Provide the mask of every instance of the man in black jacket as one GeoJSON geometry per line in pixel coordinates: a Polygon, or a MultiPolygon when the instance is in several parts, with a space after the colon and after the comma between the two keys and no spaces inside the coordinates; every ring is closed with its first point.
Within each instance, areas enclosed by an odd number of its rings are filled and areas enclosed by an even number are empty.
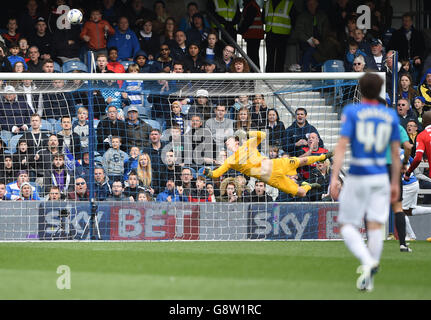
{"type": "MultiPolygon", "coordinates": [[[[127,127],[126,129],[126,124],[123,120],[118,120],[118,112],[115,106],[112,105],[108,107],[107,114],[107,118],[102,120],[98,123],[97,130],[97,138],[98,146],[97,148],[100,153],[103,153],[110,148],[111,139],[113,135],[114,136],[126,137],[127,127]]],[[[127,143],[125,143],[119,148],[123,151],[127,152],[127,143]]]]}
{"type": "Polygon", "coordinates": [[[250,201],[251,202],[271,202],[273,201],[271,197],[266,193],[266,185],[264,182],[257,180],[255,182],[255,188],[251,194],[250,201]]]}

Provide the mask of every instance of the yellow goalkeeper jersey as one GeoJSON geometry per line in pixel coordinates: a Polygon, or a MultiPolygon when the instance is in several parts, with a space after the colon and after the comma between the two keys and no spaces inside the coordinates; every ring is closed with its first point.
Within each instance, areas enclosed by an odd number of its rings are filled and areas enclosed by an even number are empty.
{"type": "Polygon", "coordinates": [[[249,134],[250,139],[247,140],[236,152],[226,159],[226,161],[217,169],[213,171],[213,178],[218,178],[230,169],[233,169],[244,174],[248,176],[254,177],[260,180],[261,172],[261,165],[262,161],[265,157],[261,155],[257,148],[261,141],[266,138],[266,133],[262,131],[250,131],[249,134]]]}

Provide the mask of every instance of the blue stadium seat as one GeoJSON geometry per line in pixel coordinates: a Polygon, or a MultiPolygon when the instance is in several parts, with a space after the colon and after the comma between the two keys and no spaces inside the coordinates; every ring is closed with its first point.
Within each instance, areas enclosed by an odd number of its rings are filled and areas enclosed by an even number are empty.
{"type": "Polygon", "coordinates": [[[132,61],[120,61],[120,62],[123,66],[127,73],[127,71],[129,65],[135,63],[132,61]]]}
{"type": "MultiPolygon", "coordinates": [[[[345,72],[344,63],[342,60],[328,60],[326,61],[325,61],[322,67],[322,72],[345,72]]],[[[338,85],[343,83],[343,80],[325,80],[324,83],[326,85],[338,85]]],[[[335,99],[338,95],[342,95],[342,91],[340,86],[334,87],[335,99]]]]}
{"type": "Polygon", "coordinates": [[[60,65],[56,62],[54,62],[54,72],[61,73],[62,71],[62,69],[60,65]]]}
{"type": "Polygon", "coordinates": [[[80,61],[72,60],[73,61],[68,61],[63,64],[62,69],[64,73],[68,73],[73,71],[76,70],[83,72],[88,72],[88,68],[87,67],[84,63],[80,61]]]}
{"type": "Polygon", "coordinates": [[[7,146],[9,142],[13,135],[12,132],[5,130],[1,130],[0,133],[0,137],[3,141],[3,143],[4,141],[6,146],[7,146]]]}
{"type": "Polygon", "coordinates": [[[16,151],[19,139],[22,137],[22,134],[19,134],[12,136],[8,143],[8,146],[10,153],[14,154],[16,151]]]}
{"type": "Polygon", "coordinates": [[[58,132],[62,130],[61,123],[61,119],[56,120],[53,124],[52,122],[53,128],[53,132],[57,134],[58,132]]]}
{"type": "Polygon", "coordinates": [[[54,129],[51,123],[48,121],[44,119],[42,119],[41,122],[41,129],[43,130],[47,130],[51,132],[55,131],[54,130],[54,129]]]}

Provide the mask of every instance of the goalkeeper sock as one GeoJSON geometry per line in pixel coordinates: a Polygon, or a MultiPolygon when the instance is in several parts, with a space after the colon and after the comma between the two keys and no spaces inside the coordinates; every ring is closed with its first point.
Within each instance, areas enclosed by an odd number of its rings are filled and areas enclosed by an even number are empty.
{"type": "Polygon", "coordinates": [[[367,234],[368,232],[368,240],[367,244],[369,251],[371,255],[375,260],[380,261],[381,254],[383,249],[383,237],[382,230],[379,229],[371,230],[368,229],[367,234]]]}
{"type": "Polygon", "coordinates": [[[406,234],[406,230],[405,213],[403,212],[398,212],[396,213],[395,214],[395,225],[398,235],[400,245],[406,245],[405,240],[406,234]]]}
{"type": "Polygon", "coordinates": [[[319,156],[308,156],[307,159],[307,165],[310,165],[316,162],[325,160],[326,157],[325,154],[323,154],[319,156]]]}
{"type": "Polygon", "coordinates": [[[375,261],[366,245],[365,244],[359,231],[359,230],[352,225],[345,225],[341,227],[340,232],[348,249],[353,253],[353,255],[359,259],[362,265],[374,265],[375,261]]]}

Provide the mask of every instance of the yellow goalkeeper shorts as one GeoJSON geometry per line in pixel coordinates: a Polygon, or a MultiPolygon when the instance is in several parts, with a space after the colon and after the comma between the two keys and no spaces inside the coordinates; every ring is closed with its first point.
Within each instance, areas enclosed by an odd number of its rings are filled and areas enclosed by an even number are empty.
{"type": "Polygon", "coordinates": [[[284,192],[295,196],[298,191],[298,187],[299,187],[295,181],[286,176],[293,176],[297,174],[297,169],[300,164],[300,160],[295,157],[290,158],[285,158],[273,159],[273,164],[272,173],[270,178],[267,183],[268,184],[284,192]]]}

